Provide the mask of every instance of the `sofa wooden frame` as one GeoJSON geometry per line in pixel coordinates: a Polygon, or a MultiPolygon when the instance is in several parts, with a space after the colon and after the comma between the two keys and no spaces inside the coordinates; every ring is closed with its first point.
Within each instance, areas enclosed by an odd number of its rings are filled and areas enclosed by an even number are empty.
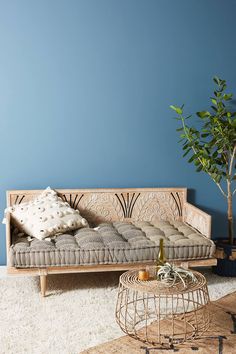
{"type": "MultiPolygon", "coordinates": [[[[121,220],[126,220],[139,219],[147,221],[158,215],[162,218],[172,218],[176,220],[182,220],[190,225],[207,237],[211,238],[211,216],[198,208],[187,202],[187,188],[127,188],[125,189],[56,189],[62,198],[70,204],[73,208],[78,208],[83,216],[86,217],[90,224],[95,225],[101,222],[121,220]]],[[[16,268],[9,265],[9,259],[8,254],[12,243],[11,232],[11,216],[7,213],[6,220],[6,240],[7,262],[7,270],[8,274],[19,275],[36,275],[40,276],[41,293],[44,297],[46,292],[47,275],[52,274],[86,272],[123,271],[136,268],[142,268],[148,264],[153,264],[153,262],[117,264],[107,264],[72,266],[64,266],[40,268],[16,268]]],[[[43,190],[12,190],[7,192],[7,207],[27,201],[37,196],[43,190]]],[[[175,260],[175,263],[180,264],[186,267],[211,266],[216,264],[216,258],[207,259],[175,260]]]]}

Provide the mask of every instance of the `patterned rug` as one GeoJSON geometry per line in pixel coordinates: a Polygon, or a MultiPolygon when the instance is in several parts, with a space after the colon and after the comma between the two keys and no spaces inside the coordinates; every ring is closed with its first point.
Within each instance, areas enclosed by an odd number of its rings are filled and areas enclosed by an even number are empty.
{"type": "Polygon", "coordinates": [[[108,354],[117,353],[121,354],[125,353],[134,354],[162,354],[178,352],[180,354],[189,354],[193,353],[202,354],[236,354],[236,291],[214,302],[210,306],[210,310],[212,317],[210,327],[203,337],[190,342],[169,348],[153,347],[143,343],[128,336],[124,336],[106,343],[81,352],[80,354],[108,354]]]}

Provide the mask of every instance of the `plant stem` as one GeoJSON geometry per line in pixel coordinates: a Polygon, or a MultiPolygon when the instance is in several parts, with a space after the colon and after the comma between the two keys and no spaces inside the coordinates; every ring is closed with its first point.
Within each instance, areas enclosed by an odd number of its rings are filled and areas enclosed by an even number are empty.
{"type": "Polygon", "coordinates": [[[233,163],[235,158],[236,146],[235,144],[231,157],[230,156],[229,173],[229,179],[227,180],[227,184],[228,198],[227,196],[228,204],[228,235],[230,244],[232,245],[234,241],[233,228],[233,218],[232,201],[232,197],[235,192],[235,189],[232,193],[231,188],[231,183],[233,168],[233,163]]]}
{"type": "Polygon", "coordinates": [[[233,232],[233,221],[232,204],[232,198],[231,185],[231,181],[229,180],[227,180],[227,184],[228,196],[227,200],[228,202],[228,210],[227,214],[228,220],[228,234],[229,242],[232,246],[233,244],[234,239],[233,232]]]}
{"type": "MultiPolygon", "coordinates": [[[[227,195],[223,190],[220,184],[215,182],[217,186],[220,190],[224,197],[227,198],[227,195]]],[[[210,176],[210,177],[212,176],[208,173],[210,176]]]]}
{"type": "Polygon", "coordinates": [[[236,149],[236,145],[235,144],[233,151],[230,161],[229,173],[230,177],[231,177],[233,166],[233,164],[235,156],[236,149]]]}

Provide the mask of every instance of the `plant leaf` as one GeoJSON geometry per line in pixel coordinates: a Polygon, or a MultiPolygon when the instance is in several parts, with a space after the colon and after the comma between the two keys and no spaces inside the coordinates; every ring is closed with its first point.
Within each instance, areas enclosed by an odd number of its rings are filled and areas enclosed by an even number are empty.
{"type": "Polygon", "coordinates": [[[217,105],[217,103],[216,99],[212,98],[211,99],[212,103],[215,105],[217,105]]]}
{"type": "Polygon", "coordinates": [[[213,81],[218,85],[220,85],[220,79],[216,76],[214,76],[213,81]]]}
{"type": "Polygon", "coordinates": [[[183,110],[179,107],[172,105],[170,105],[170,108],[174,110],[176,113],[181,115],[183,112],[183,110]]]}
{"type": "Polygon", "coordinates": [[[203,118],[211,116],[211,114],[207,111],[202,111],[195,113],[201,118],[203,118]]]}

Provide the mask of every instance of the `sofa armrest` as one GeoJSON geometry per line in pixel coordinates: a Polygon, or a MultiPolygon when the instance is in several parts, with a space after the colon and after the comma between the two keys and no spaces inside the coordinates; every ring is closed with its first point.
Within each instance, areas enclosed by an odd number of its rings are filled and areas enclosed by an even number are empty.
{"type": "Polygon", "coordinates": [[[7,212],[5,216],[6,226],[6,250],[7,260],[8,258],[8,254],[10,249],[11,243],[12,245],[11,230],[11,217],[10,213],[7,212]]]}
{"type": "Polygon", "coordinates": [[[196,229],[204,235],[209,238],[211,238],[211,216],[205,212],[191,204],[187,202],[185,202],[183,206],[183,221],[187,223],[191,226],[196,229]]]}

